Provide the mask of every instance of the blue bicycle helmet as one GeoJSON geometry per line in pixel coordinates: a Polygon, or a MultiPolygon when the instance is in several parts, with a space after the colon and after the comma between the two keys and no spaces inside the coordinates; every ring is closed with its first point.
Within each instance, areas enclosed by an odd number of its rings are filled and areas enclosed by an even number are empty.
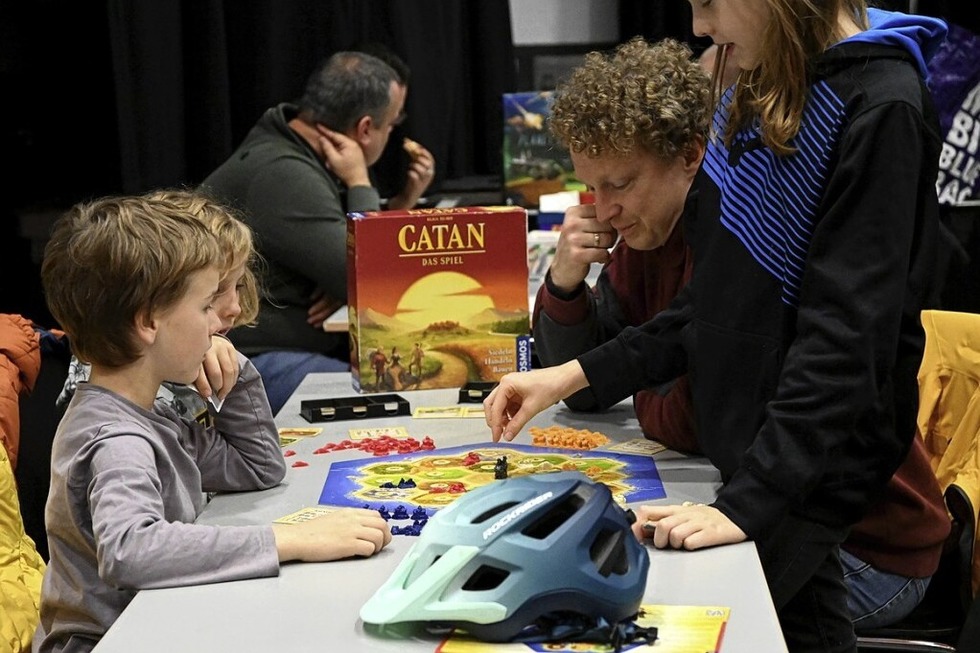
{"type": "Polygon", "coordinates": [[[575,471],[506,478],[468,492],[430,519],[419,538],[385,584],[364,605],[359,613],[365,623],[378,625],[415,621],[460,628],[485,641],[509,641],[561,618],[586,619],[614,624],[635,617],[644,593],[649,565],[649,556],[631,532],[626,512],[614,502],[608,488],[575,471]]]}

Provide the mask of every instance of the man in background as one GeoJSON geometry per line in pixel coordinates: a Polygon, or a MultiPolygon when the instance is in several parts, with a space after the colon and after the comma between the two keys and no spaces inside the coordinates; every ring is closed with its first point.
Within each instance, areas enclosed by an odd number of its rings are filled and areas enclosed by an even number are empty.
{"type": "MultiPolygon", "coordinates": [[[[349,51],[333,54],[313,72],[298,103],[282,103],[267,110],[234,153],[202,182],[203,190],[240,211],[256,235],[258,250],[267,265],[262,281],[265,290],[256,327],[237,330],[232,337],[237,348],[250,357],[263,378],[274,413],[278,411],[308,372],[348,371],[347,337],[322,330],[323,319],[346,302],[346,213],[381,209],[379,193],[372,184],[368,168],[380,158],[393,127],[403,120],[407,88],[397,71],[380,59],[366,53],[349,51]]],[[[404,190],[389,203],[389,208],[405,208],[414,204],[433,179],[434,161],[430,152],[413,142],[404,190]]]]}

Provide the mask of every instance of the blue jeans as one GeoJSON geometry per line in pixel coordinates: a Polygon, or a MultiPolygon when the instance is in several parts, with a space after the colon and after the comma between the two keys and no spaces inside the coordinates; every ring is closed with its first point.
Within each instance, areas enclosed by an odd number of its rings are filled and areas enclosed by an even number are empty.
{"type": "Polygon", "coordinates": [[[274,416],[278,413],[297,387],[309,373],[336,372],[345,372],[350,370],[349,363],[317,353],[293,351],[271,351],[250,356],[251,361],[261,376],[274,416]]]}
{"type": "Polygon", "coordinates": [[[879,628],[893,624],[908,615],[921,601],[931,578],[912,578],[880,571],[842,549],[840,555],[844,572],[845,582],[848,588],[848,610],[856,629],[879,628]]]}

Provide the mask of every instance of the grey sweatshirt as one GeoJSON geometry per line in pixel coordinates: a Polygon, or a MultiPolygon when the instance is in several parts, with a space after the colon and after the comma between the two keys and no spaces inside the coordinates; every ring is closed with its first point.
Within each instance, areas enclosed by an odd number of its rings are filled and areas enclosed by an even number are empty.
{"type": "Polygon", "coordinates": [[[241,375],[210,427],[181,417],[159,399],[149,412],[107,389],[87,383],[80,384],[58,429],[52,448],[52,479],[45,514],[51,559],[42,586],[41,619],[33,643],[33,651],[86,651],[92,649],[140,589],[199,584],[278,575],[278,556],[271,525],[236,527],[193,524],[206,503],[206,492],[267,489],[282,481],[286,468],[269,405],[258,373],[246,358],[240,355],[241,375]]]}

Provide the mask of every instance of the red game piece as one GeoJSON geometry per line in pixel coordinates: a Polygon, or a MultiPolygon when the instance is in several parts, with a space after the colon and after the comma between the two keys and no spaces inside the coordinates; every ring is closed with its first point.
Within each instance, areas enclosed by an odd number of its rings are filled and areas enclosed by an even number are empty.
{"type": "Polygon", "coordinates": [[[300,467],[304,467],[309,466],[309,463],[307,463],[301,460],[296,460],[291,466],[295,468],[300,467]]]}
{"type": "Polygon", "coordinates": [[[296,455],[296,451],[290,449],[285,451],[284,450],[283,455],[284,457],[288,457],[296,455]]]}
{"type": "MultiPolygon", "coordinates": [[[[386,456],[393,453],[406,454],[417,452],[421,450],[432,450],[436,448],[434,441],[427,435],[421,442],[414,438],[401,439],[388,436],[382,436],[375,438],[365,438],[359,441],[343,440],[337,443],[326,443],[313,451],[314,455],[324,454],[349,449],[355,449],[369,453],[376,457],[386,456]]],[[[478,462],[480,457],[475,457],[474,462],[478,462]]]]}

